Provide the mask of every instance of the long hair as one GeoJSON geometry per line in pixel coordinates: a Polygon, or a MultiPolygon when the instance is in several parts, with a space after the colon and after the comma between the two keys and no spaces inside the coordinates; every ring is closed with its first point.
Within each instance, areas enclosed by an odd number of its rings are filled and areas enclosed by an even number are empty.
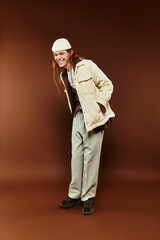
{"type": "MultiPolygon", "coordinates": [[[[53,79],[54,81],[56,86],[59,93],[60,95],[60,90],[59,86],[62,86],[62,83],[60,77],[61,69],[63,69],[59,67],[54,58],[53,56],[53,63],[52,61],[53,71],[53,79]]],[[[83,59],[85,58],[80,56],[72,49],[68,49],[70,50],[66,50],[67,52],[71,52],[71,50],[73,51],[73,54],[71,56],[71,61],[74,62],[74,60],[78,59],[79,58],[83,59]]]]}

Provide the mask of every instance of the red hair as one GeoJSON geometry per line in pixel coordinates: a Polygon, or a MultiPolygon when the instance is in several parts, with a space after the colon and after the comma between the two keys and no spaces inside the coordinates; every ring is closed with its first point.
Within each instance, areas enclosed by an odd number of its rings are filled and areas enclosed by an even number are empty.
{"type": "MultiPolygon", "coordinates": [[[[60,86],[62,86],[62,83],[60,77],[61,69],[58,65],[53,56],[53,63],[52,61],[53,71],[53,79],[56,85],[58,92],[60,93],[59,85],[60,86]]],[[[79,58],[85,59],[84,58],[80,56],[72,49],[68,49],[70,50],[65,50],[70,53],[71,53],[71,50],[73,51],[73,54],[71,56],[71,61],[74,62],[74,60],[78,59],[79,58]]]]}

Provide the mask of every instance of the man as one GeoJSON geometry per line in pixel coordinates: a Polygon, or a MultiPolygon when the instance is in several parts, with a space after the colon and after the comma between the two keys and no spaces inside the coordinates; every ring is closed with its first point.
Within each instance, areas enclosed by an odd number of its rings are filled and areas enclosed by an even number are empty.
{"type": "Polygon", "coordinates": [[[68,197],[60,203],[60,207],[65,208],[69,208],[78,204],[83,203],[83,208],[82,213],[86,215],[92,214],[94,210],[94,206],[93,199],[96,195],[101,149],[105,127],[112,119],[115,115],[111,109],[109,103],[113,89],[112,83],[103,72],[99,69],[97,65],[90,60],[84,59],[75,53],[68,40],[64,38],[60,38],[53,43],[52,50],[54,58],[53,59],[53,77],[59,91],[57,80],[60,84],[63,83],[70,110],[73,116],[72,135],[72,142],[71,179],[69,187],[68,197]]]}

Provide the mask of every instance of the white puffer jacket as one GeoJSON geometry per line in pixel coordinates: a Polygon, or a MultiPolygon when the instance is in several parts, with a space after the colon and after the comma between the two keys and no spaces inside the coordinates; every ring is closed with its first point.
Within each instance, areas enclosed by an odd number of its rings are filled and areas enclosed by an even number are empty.
{"type": "MultiPolygon", "coordinates": [[[[94,62],[90,60],[83,59],[83,60],[76,64],[75,71],[75,84],[77,92],[83,112],[85,124],[87,132],[91,131],[95,128],[104,124],[111,118],[115,116],[114,112],[111,109],[109,103],[110,98],[113,91],[113,84],[108,78],[94,62]],[[106,113],[102,113],[99,106],[97,102],[102,104],[106,109],[106,113]]],[[[68,94],[68,93],[65,87],[65,92],[67,96],[69,107],[72,113],[71,105],[68,94]]],[[[61,80],[65,86],[63,79],[61,74],[61,80]]]]}

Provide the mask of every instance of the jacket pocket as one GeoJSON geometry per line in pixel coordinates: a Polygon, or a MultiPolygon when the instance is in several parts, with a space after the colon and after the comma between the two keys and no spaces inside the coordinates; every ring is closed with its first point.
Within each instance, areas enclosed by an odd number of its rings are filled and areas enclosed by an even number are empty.
{"type": "Polygon", "coordinates": [[[92,79],[92,75],[89,73],[81,75],[78,77],[78,79],[79,82],[87,81],[91,79],[92,79]]]}
{"type": "Polygon", "coordinates": [[[95,85],[92,79],[92,75],[89,73],[87,73],[87,74],[79,76],[78,78],[79,86],[81,90],[82,94],[90,94],[94,93],[95,89],[95,85]]]}

